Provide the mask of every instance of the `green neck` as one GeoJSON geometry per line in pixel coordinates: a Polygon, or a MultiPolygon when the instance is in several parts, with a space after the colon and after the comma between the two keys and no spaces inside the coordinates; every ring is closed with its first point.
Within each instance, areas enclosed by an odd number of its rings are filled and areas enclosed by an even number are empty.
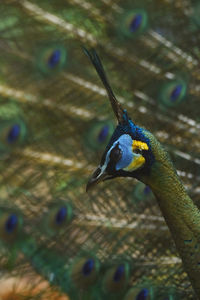
{"type": "Polygon", "coordinates": [[[185,270],[190,278],[193,287],[199,300],[200,298],[200,212],[186,192],[184,187],[180,180],[168,155],[163,147],[151,133],[146,131],[145,135],[149,138],[152,151],[155,157],[155,161],[152,166],[150,174],[147,176],[143,176],[139,179],[151,188],[157,199],[160,208],[174,240],[176,247],[183,262],[185,270]]]}
{"type": "Polygon", "coordinates": [[[184,187],[174,169],[170,161],[165,156],[165,159],[159,162],[155,162],[151,172],[151,176],[143,181],[151,187],[151,188],[156,197],[161,210],[175,242],[176,246],[192,284],[195,291],[200,300],[200,212],[186,192],[184,187]]]}

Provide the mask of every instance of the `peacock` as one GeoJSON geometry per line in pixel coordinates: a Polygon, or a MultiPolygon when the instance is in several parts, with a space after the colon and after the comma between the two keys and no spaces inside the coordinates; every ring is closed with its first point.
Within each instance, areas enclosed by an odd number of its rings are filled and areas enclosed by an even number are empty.
{"type": "Polygon", "coordinates": [[[198,297],[200,297],[200,291],[199,286],[200,280],[199,259],[198,246],[199,240],[198,240],[200,224],[200,212],[198,208],[187,194],[166,152],[153,135],[148,131],[134,124],[128,115],[126,110],[123,109],[117,101],[106,77],[103,67],[99,58],[95,51],[89,52],[85,50],[95,67],[107,91],[114,112],[118,120],[118,124],[106,148],[99,165],[93,174],[87,185],[87,190],[99,182],[112,179],[116,177],[132,177],[137,179],[149,186],[156,196],[158,203],[173,236],[178,250],[183,260],[184,265],[187,272],[198,297]]]}
{"type": "Polygon", "coordinates": [[[199,106],[199,21],[200,7],[198,1],[142,0],[2,0],[0,4],[0,153],[0,300],[22,299],[65,300],[180,300],[199,299],[198,279],[200,258],[199,253],[199,184],[200,146],[199,131],[200,127],[199,106]],[[115,96],[110,86],[99,57],[103,58],[105,68],[110,75],[115,96]],[[118,122],[116,127],[107,97],[109,97],[118,122]],[[91,180],[86,182],[100,160],[100,165],[91,180]],[[106,181],[97,188],[89,188],[101,180],[106,181]],[[102,80],[104,87],[100,84],[96,71],[102,80]],[[88,57],[95,67],[91,68],[88,57]],[[129,118],[134,116],[134,124],[129,118]]]}

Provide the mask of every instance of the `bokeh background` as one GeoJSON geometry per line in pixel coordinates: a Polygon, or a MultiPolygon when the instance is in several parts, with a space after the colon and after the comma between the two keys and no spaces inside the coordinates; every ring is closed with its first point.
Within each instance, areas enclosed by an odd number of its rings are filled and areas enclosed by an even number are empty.
{"type": "Polygon", "coordinates": [[[82,49],[83,46],[96,49],[101,58],[117,98],[127,110],[135,123],[153,132],[167,149],[190,196],[199,207],[200,200],[200,105],[199,101],[200,85],[199,59],[200,55],[200,1],[187,0],[69,0],[1,0],[0,7],[0,195],[0,273],[1,299],[63,299],[91,300],[110,299],[116,300],[175,299],[195,299],[190,283],[176,251],[173,241],[150,188],[133,180],[120,178],[100,185],[86,195],[85,188],[88,178],[99,162],[103,151],[116,125],[115,119],[104,89],[94,69],[82,49]]]}

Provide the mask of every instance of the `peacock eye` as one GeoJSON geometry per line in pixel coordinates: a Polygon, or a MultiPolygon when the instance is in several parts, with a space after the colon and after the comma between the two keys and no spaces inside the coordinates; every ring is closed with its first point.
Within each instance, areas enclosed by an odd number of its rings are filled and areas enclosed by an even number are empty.
{"type": "Polygon", "coordinates": [[[44,74],[45,75],[52,75],[56,73],[57,72],[62,71],[65,67],[67,63],[68,54],[66,49],[64,45],[60,45],[50,44],[52,45],[45,46],[38,49],[38,53],[35,59],[36,59],[36,64],[40,72],[44,74]]]}
{"type": "Polygon", "coordinates": [[[7,136],[7,140],[9,144],[14,143],[16,141],[20,134],[20,128],[19,124],[14,124],[10,129],[7,136]]]}
{"type": "Polygon", "coordinates": [[[74,215],[73,214],[73,208],[70,203],[57,199],[57,203],[55,204],[50,204],[50,206],[48,210],[45,214],[42,215],[41,224],[41,228],[45,233],[46,234],[50,236],[53,236],[59,233],[63,233],[68,227],[72,221],[74,215]]]}
{"type": "Polygon", "coordinates": [[[126,12],[124,15],[123,15],[120,23],[120,27],[119,30],[124,37],[130,38],[134,38],[138,37],[146,31],[148,26],[148,15],[146,11],[142,9],[137,9],[126,12]]]}
{"type": "Polygon", "coordinates": [[[62,206],[57,213],[55,218],[56,224],[60,225],[60,223],[61,225],[63,221],[65,221],[67,214],[67,208],[66,206],[62,206]]]}
{"type": "Polygon", "coordinates": [[[15,243],[15,242],[18,238],[22,228],[23,223],[23,219],[21,215],[16,211],[10,211],[9,209],[5,208],[0,208],[0,243],[2,242],[6,244],[10,244],[15,243]]]}
{"type": "Polygon", "coordinates": [[[98,259],[94,257],[86,258],[82,257],[74,261],[71,266],[69,272],[71,282],[74,287],[79,288],[83,290],[87,290],[87,292],[90,287],[93,287],[97,280],[98,280],[100,268],[100,263],[98,259]]]}
{"type": "Polygon", "coordinates": [[[61,51],[58,49],[57,49],[53,51],[50,55],[48,59],[48,64],[50,68],[53,68],[59,63],[61,55],[61,51]]]}
{"type": "Polygon", "coordinates": [[[135,148],[134,153],[138,154],[142,154],[142,150],[140,149],[136,149],[135,148]]]}
{"type": "Polygon", "coordinates": [[[95,263],[94,259],[88,259],[84,265],[82,269],[83,274],[86,276],[90,275],[90,274],[92,271],[95,265],[95,263]]]}
{"type": "Polygon", "coordinates": [[[119,280],[123,277],[125,270],[125,266],[124,265],[120,265],[117,269],[113,277],[113,280],[116,282],[121,281],[119,280]]]}
{"type": "Polygon", "coordinates": [[[167,107],[173,107],[177,106],[183,102],[186,96],[188,87],[186,82],[183,80],[179,79],[175,79],[175,80],[168,82],[165,83],[161,88],[160,94],[159,97],[161,104],[167,107]]]}
{"type": "Polygon", "coordinates": [[[9,233],[13,232],[17,226],[18,220],[17,216],[15,214],[11,214],[6,221],[5,226],[6,231],[9,233]]]}
{"type": "Polygon", "coordinates": [[[116,163],[121,159],[122,155],[122,153],[118,145],[114,148],[113,148],[110,154],[110,159],[111,161],[116,163]]]}
{"type": "Polygon", "coordinates": [[[145,288],[141,290],[138,294],[136,298],[136,300],[143,300],[147,299],[147,297],[149,293],[148,289],[145,288]]]}
{"type": "Polygon", "coordinates": [[[142,20],[142,15],[140,14],[136,14],[131,21],[129,27],[130,31],[133,32],[137,30],[141,24],[142,20]]]}

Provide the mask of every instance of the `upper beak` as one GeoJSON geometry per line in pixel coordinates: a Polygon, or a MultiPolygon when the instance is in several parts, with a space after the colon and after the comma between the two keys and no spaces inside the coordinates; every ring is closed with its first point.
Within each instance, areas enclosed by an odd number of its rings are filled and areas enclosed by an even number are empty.
{"type": "Polygon", "coordinates": [[[94,172],[88,182],[86,188],[86,192],[94,186],[100,182],[106,179],[106,177],[108,177],[107,173],[105,172],[101,173],[101,169],[98,167],[94,172]]]}

